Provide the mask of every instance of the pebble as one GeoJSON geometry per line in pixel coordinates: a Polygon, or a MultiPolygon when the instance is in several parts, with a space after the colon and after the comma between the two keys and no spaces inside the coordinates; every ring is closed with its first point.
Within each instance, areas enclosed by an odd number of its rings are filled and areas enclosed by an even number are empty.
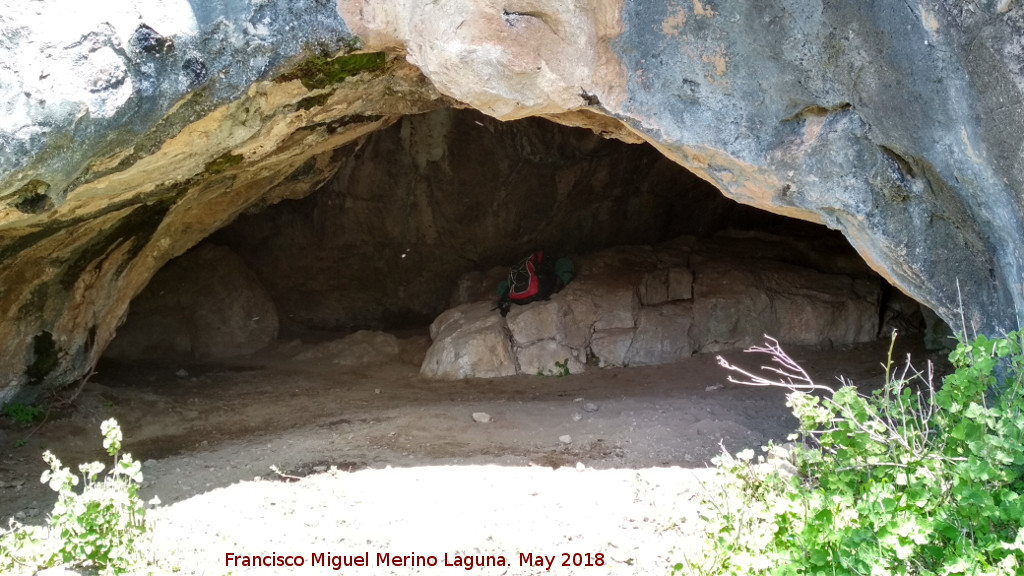
{"type": "Polygon", "coordinates": [[[599,410],[599,406],[595,403],[591,402],[586,402],[583,407],[584,411],[589,412],[596,412],[599,410]]]}
{"type": "Polygon", "coordinates": [[[472,418],[475,422],[482,423],[488,423],[491,421],[491,417],[488,413],[484,412],[475,412],[472,414],[472,418]]]}
{"type": "Polygon", "coordinates": [[[572,418],[574,422],[578,422],[582,419],[583,415],[578,412],[576,412],[572,414],[572,418]]]}
{"type": "Polygon", "coordinates": [[[705,390],[708,392],[720,389],[724,387],[722,384],[715,384],[713,385],[707,386],[705,390]]]}
{"type": "Polygon", "coordinates": [[[177,377],[182,378],[187,378],[189,375],[188,371],[183,368],[181,369],[180,369],[175,373],[177,377]]]}
{"type": "Polygon", "coordinates": [[[577,462],[575,468],[578,472],[580,472],[585,471],[586,467],[582,462],[577,462]]]}
{"type": "Polygon", "coordinates": [[[564,444],[570,444],[572,441],[572,437],[569,435],[563,435],[559,437],[559,441],[564,444]]]}
{"type": "Polygon", "coordinates": [[[323,465],[316,465],[318,466],[313,466],[313,470],[316,472],[321,473],[327,471],[328,467],[323,465]]]}

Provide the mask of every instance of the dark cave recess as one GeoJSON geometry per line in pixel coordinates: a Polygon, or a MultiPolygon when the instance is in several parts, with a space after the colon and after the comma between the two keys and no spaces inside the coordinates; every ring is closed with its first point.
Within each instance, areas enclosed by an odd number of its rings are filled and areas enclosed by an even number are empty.
{"type": "Polygon", "coordinates": [[[829,246],[841,244],[854,253],[839,233],[745,206],[724,197],[712,186],[671,161],[650,146],[605,139],[586,129],[565,127],[537,118],[503,123],[474,111],[449,109],[406,118],[340,151],[339,171],[329,183],[301,200],[287,201],[241,217],[207,240],[238,252],[257,275],[278,307],[283,334],[305,330],[397,329],[428,324],[446,306],[454,283],[461,274],[509,264],[537,246],[559,254],[586,254],[616,245],[655,244],[680,235],[711,236],[726,228],[746,230],[779,230],[799,234],[820,234],[829,246]]]}

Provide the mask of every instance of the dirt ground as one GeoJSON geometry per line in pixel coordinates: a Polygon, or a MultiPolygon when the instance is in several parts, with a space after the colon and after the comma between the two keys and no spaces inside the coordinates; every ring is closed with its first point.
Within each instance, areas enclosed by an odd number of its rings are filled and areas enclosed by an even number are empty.
{"type": "MultiPolygon", "coordinates": [[[[52,414],[38,430],[4,421],[0,433],[0,518],[17,517],[22,523],[42,524],[56,497],[38,481],[44,466],[39,454],[49,448],[68,465],[102,458],[99,422],[115,416],[124,430],[125,449],[143,462],[145,498],[158,495],[163,504],[149,514],[154,526],[148,552],[165,570],[188,574],[462,574],[468,563],[505,562],[505,566],[472,566],[473,574],[665,574],[694,541],[688,528],[713,455],[783,440],[796,426],[784,404],[784,390],[730,384],[713,356],[699,356],[678,364],[655,367],[589,370],[573,377],[531,376],[447,382],[420,379],[416,364],[395,364],[343,370],[328,362],[295,362],[293,348],[217,364],[103,364],[68,412],[52,414]],[[303,566],[249,568],[228,559],[228,554],[296,556],[303,566]],[[413,555],[413,566],[394,564],[394,556],[413,555]],[[490,422],[473,421],[477,412],[488,413],[490,422]],[[345,566],[363,559],[369,566],[345,566]]],[[[880,385],[888,341],[842,350],[795,348],[787,350],[822,384],[844,374],[865,389],[880,385]]],[[[898,343],[896,359],[912,352],[915,366],[935,358],[910,341],[898,343]]],[[[724,356],[752,369],[769,359],[734,351],[724,356]]]]}

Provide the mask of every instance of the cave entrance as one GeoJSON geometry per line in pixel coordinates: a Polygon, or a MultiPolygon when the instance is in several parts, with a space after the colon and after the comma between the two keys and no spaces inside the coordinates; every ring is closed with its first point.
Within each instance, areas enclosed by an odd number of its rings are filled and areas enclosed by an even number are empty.
{"type": "MultiPolygon", "coordinates": [[[[359,330],[404,332],[429,325],[441,312],[455,305],[490,299],[507,266],[535,248],[571,258],[580,266],[576,277],[585,281],[593,269],[600,277],[588,306],[613,318],[586,318],[587,327],[606,346],[628,347],[636,333],[621,333],[657,316],[671,316],[653,326],[654,346],[675,348],[675,356],[740,347],[768,332],[789,343],[843,346],[875,340],[889,321],[911,331],[924,327],[923,312],[873,273],[838,232],[741,205],[722,196],[716,189],[645,144],[629,144],[535,118],[502,123],[473,111],[449,109],[409,117],[336,152],[338,171],[327,184],[306,197],[252,210],[163,269],[132,305],[129,317],[108,351],[107,358],[217,359],[255,352],[277,340],[323,341],[359,330]],[[692,318],[693,342],[678,347],[665,342],[674,315],[692,318]],[[689,304],[692,310],[652,309],[672,302],[689,304]],[[632,281],[635,298],[621,289],[632,281]]],[[[659,353],[638,351],[633,357],[596,354],[588,338],[578,359],[614,365],[659,363],[659,353]]]]}
{"type": "MultiPolygon", "coordinates": [[[[418,456],[435,463],[490,455],[565,466],[580,458],[603,459],[610,465],[700,463],[717,454],[719,439],[734,449],[784,437],[793,428],[779,391],[733,389],[712,354],[762,342],[765,333],[803,350],[801,358],[826,376],[877,374],[891,328],[922,334],[925,310],[884,283],[837,232],[738,204],[645,144],[630,144],[538,119],[502,123],[472,111],[450,109],[409,117],[335,152],[338,168],[331,180],[308,196],[251,210],[164,268],[136,300],[98,371],[107,395],[125,395],[141,383],[159,391],[158,407],[139,420],[163,450],[195,441],[193,424],[203,421],[204,438],[257,434],[307,425],[328,429],[340,447],[343,432],[364,449],[331,457],[358,466],[418,456]],[[575,262],[575,278],[549,301],[513,308],[506,320],[492,309],[496,287],[511,264],[537,247],[575,262]],[[641,452],[629,452],[638,420],[650,423],[641,452]],[[477,429],[493,418],[496,428],[477,429]],[[868,351],[849,359],[859,345],[868,351]],[[509,401],[526,407],[511,412],[509,401]]],[[[307,453],[295,465],[316,463],[307,453]]]]}

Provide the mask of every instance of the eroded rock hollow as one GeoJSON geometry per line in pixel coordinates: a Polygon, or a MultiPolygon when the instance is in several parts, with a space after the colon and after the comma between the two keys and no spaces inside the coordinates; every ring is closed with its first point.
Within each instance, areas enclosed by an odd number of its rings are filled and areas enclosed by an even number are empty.
{"type": "Polygon", "coordinates": [[[107,357],[140,360],[208,360],[255,352],[280,340],[330,341],[316,353],[345,365],[396,357],[403,346],[389,331],[409,334],[430,326],[429,349],[417,360],[423,375],[436,378],[486,377],[563,370],[578,373],[586,366],[641,366],[679,361],[691,355],[751,345],[770,333],[788,344],[845,346],[874,340],[898,312],[884,294],[884,283],[835,231],[738,204],[646,144],[631,144],[536,119],[501,122],[473,111],[446,109],[408,117],[337,152],[336,175],[308,197],[250,211],[162,269],[132,304],[128,319],[107,351],[107,357]],[[539,247],[551,258],[565,257],[575,265],[573,281],[548,301],[514,308],[506,319],[495,310],[496,287],[507,273],[507,265],[539,247]]]}
{"type": "MultiPolygon", "coordinates": [[[[474,0],[428,3],[408,1],[236,1],[199,6],[190,2],[112,4],[86,10],[49,0],[14,7],[0,18],[0,92],[7,105],[0,135],[0,397],[70,383],[88,373],[118,332],[132,301],[162,266],[249,211],[302,196],[349,178],[367,178],[350,158],[373,146],[387,146],[387,137],[366,137],[406,116],[454,106],[474,108],[502,121],[537,116],[628,142],[648,142],[663,156],[742,203],[841,231],[872,270],[955,325],[963,315],[972,330],[994,333],[1018,327],[1024,315],[1024,168],[1020,136],[1024,131],[1024,69],[1021,64],[1024,10],[1017,2],[885,1],[865,5],[836,2],[500,2],[474,0]]],[[[379,212],[393,256],[429,254],[402,235],[401,215],[423,237],[447,274],[444,240],[425,218],[479,216],[485,196],[469,189],[459,201],[431,210],[409,204],[408,216],[389,207],[379,212]]],[[[394,322],[432,314],[437,287],[425,285],[423,291],[391,299],[379,318],[394,322]]],[[[299,298],[279,305],[281,328],[312,321],[299,298]]],[[[472,256],[480,268],[510,255],[481,241],[472,256]]],[[[328,191],[295,210],[331,211],[328,191]]],[[[643,199],[619,199],[621,228],[636,224],[627,208],[643,199]]],[[[338,309],[317,320],[342,326],[353,313],[338,309]]],[[[318,237],[344,246],[346,232],[322,235],[318,237]]],[[[537,198],[551,210],[562,199],[557,195],[537,198]]],[[[548,214],[557,226],[567,214],[548,214]]],[[[265,282],[271,298],[279,288],[265,282]]]]}

